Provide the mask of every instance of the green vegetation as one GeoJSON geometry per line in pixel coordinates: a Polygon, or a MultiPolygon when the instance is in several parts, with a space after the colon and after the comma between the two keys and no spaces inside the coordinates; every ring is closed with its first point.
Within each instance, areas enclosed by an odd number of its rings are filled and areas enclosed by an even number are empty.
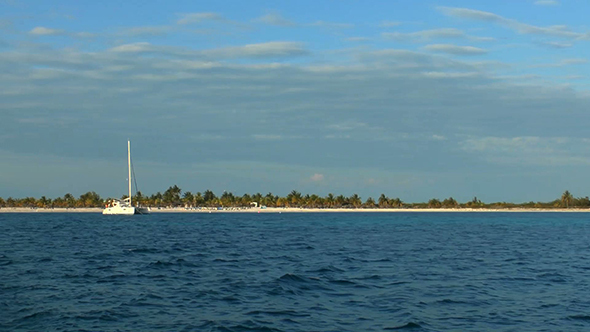
{"type": "MultiPolygon", "coordinates": [[[[342,195],[336,196],[331,193],[324,197],[316,195],[303,194],[294,190],[287,195],[283,197],[270,193],[263,195],[259,193],[237,196],[230,192],[225,192],[219,197],[210,190],[194,193],[188,191],[184,192],[175,184],[162,193],[158,192],[147,197],[139,191],[133,198],[134,202],[139,202],[142,206],[161,207],[250,207],[255,203],[260,206],[275,207],[320,208],[386,208],[407,209],[418,208],[422,209],[455,208],[488,209],[534,208],[545,209],[570,208],[590,208],[590,199],[586,197],[575,198],[569,191],[565,191],[560,198],[549,202],[537,202],[513,203],[503,202],[485,203],[475,197],[470,201],[461,203],[450,197],[442,200],[434,198],[424,203],[407,203],[398,198],[390,198],[382,193],[377,200],[370,197],[363,201],[359,195],[355,194],[348,197],[342,195]]],[[[33,197],[19,198],[0,198],[0,207],[41,208],[72,208],[103,207],[111,198],[104,199],[94,192],[88,192],[77,198],[68,193],[63,196],[52,199],[43,196],[37,199],[33,197]]]]}

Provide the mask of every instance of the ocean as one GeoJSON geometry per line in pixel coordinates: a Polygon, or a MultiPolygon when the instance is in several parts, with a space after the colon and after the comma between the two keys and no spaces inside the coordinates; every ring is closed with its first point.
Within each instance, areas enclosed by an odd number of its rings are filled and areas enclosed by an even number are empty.
{"type": "Polygon", "coordinates": [[[590,331],[590,213],[410,213],[314,213],[252,214],[248,213],[176,214],[158,214],[131,217],[76,213],[0,214],[0,331],[390,331],[590,331]]]}

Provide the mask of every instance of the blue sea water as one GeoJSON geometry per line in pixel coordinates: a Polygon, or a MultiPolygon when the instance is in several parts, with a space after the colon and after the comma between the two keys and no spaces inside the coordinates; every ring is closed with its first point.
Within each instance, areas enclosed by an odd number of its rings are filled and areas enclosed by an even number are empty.
{"type": "Polygon", "coordinates": [[[590,215],[583,213],[388,213],[250,214],[157,214],[128,217],[93,214],[40,214],[0,214],[0,331],[413,331],[590,331],[590,215]]]}

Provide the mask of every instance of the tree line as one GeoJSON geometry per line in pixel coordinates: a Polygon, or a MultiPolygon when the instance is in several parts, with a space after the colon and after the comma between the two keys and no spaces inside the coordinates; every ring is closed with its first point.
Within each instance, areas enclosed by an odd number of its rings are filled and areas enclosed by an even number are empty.
{"type": "MultiPolygon", "coordinates": [[[[409,203],[403,201],[399,198],[391,198],[382,193],[377,199],[369,197],[363,201],[357,193],[349,196],[329,194],[323,197],[315,194],[303,194],[295,190],[284,196],[280,196],[269,193],[265,195],[260,193],[237,195],[224,191],[219,197],[211,190],[193,193],[189,191],[183,192],[179,186],[175,185],[168,188],[164,193],[158,192],[149,196],[138,192],[132,197],[133,201],[143,206],[158,207],[183,207],[187,208],[210,207],[250,207],[254,205],[272,207],[323,208],[397,208],[401,209],[424,208],[436,209],[441,208],[483,208],[496,209],[519,208],[540,208],[544,209],[559,208],[590,208],[590,199],[586,197],[574,197],[569,191],[565,191],[558,199],[548,202],[533,202],[517,203],[501,202],[485,203],[475,197],[470,201],[461,203],[451,197],[441,200],[437,198],[431,199],[427,202],[409,203]]],[[[104,207],[111,198],[102,198],[96,193],[92,191],[81,195],[77,198],[69,193],[57,198],[48,198],[44,196],[40,198],[29,197],[23,198],[0,198],[0,207],[47,208],[77,208],[104,207]]],[[[121,199],[128,198],[124,195],[121,199]]]]}

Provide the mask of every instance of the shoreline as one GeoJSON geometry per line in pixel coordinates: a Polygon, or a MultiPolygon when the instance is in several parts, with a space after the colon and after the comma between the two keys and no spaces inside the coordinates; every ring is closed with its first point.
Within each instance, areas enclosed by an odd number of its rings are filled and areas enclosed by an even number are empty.
{"type": "MultiPolygon", "coordinates": [[[[278,208],[269,207],[265,208],[226,208],[222,209],[212,208],[193,209],[181,208],[155,208],[151,209],[151,213],[155,214],[160,213],[401,213],[405,212],[414,213],[463,213],[467,212],[484,213],[504,212],[517,213],[528,213],[532,212],[543,213],[551,212],[568,213],[589,213],[590,209],[565,209],[561,208],[551,209],[517,208],[509,209],[489,209],[483,208],[479,209],[467,208],[458,208],[454,209],[450,208],[430,209],[405,209],[387,208],[381,209],[377,208],[373,209],[367,208],[352,209],[336,208],[278,208]]],[[[0,214],[5,213],[102,213],[103,208],[18,208],[4,207],[0,209],[0,214]]]]}

